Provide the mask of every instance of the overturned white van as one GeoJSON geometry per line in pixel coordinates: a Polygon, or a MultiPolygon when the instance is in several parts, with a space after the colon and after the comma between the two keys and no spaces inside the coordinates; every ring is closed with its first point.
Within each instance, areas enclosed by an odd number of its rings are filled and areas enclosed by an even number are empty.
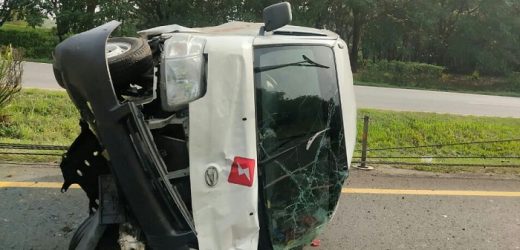
{"type": "Polygon", "coordinates": [[[65,156],[61,165],[65,180],[63,191],[74,183],[80,184],[90,199],[91,216],[80,226],[71,243],[71,249],[90,249],[97,246],[132,249],[298,249],[311,242],[333,216],[353,155],[356,132],[356,110],[347,45],[337,35],[329,31],[286,25],[290,18],[289,5],[285,3],[266,8],[264,24],[234,22],[214,27],[188,28],[176,25],[158,27],[140,32],[141,38],[108,38],[119,23],[112,22],[70,38],[56,47],[54,68],[57,81],[66,89],[81,115],[82,132],[65,156]]]}

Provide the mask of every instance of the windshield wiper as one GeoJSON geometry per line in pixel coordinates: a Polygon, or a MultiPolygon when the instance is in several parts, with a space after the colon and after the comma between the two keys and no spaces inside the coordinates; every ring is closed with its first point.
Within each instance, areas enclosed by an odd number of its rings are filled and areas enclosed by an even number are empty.
{"type": "MultiPolygon", "coordinates": [[[[301,145],[305,143],[307,143],[306,148],[306,150],[309,150],[311,145],[316,139],[318,137],[322,135],[330,129],[328,128],[321,131],[315,132],[313,135],[309,136],[309,134],[305,134],[293,136],[286,139],[292,139],[300,137],[301,138],[302,137],[305,139],[297,141],[297,143],[286,149],[259,162],[259,164],[264,164],[272,161],[279,158],[287,153],[292,151],[301,145]]],[[[294,141],[293,140],[289,140],[285,142],[284,142],[277,146],[277,150],[281,148],[285,145],[290,141],[294,141]]]]}
{"type": "Polygon", "coordinates": [[[331,67],[324,65],[323,65],[313,61],[311,59],[304,55],[302,55],[302,56],[304,60],[299,62],[284,64],[267,66],[257,67],[254,68],[254,72],[257,73],[273,70],[292,66],[305,67],[314,67],[325,68],[327,69],[331,67]]]}

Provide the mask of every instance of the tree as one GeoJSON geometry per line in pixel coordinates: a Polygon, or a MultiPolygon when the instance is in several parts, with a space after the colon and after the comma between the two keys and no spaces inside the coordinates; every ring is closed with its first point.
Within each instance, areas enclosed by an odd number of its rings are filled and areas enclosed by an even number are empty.
{"type": "MultiPolygon", "coordinates": [[[[11,46],[7,47],[0,48],[0,112],[10,102],[15,94],[20,91],[21,87],[21,79],[23,68],[21,58],[19,54],[11,46]]],[[[3,122],[4,118],[0,113],[0,122],[3,122]]]]}
{"type": "Polygon", "coordinates": [[[95,27],[99,23],[95,21],[99,19],[96,13],[97,9],[99,6],[99,0],[89,0],[85,1],[81,0],[41,0],[41,7],[46,15],[53,17],[56,21],[57,27],[57,35],[61,42],[68,33],[77,33],[85,31],[95,27]]]}
{"type": "Polygon", "coordinates": [[[496,75],[505,75],[514,70],[520,70],[520,19],[515,10],[515,2],[506,0],[482,0],[478,2],[478,9],[464,16],[458,24],[457,28],[458,32],[453,35],[449,42],[448,51],[448,59],[442,62],[452,68],[459,69],[464,72],[476,70],[485,74],[496,75]]]}
{"type": "Polygon", "coordinates": [[[99,12],[96,13],[96,18],[95,22],[97,26],[110,21],[116,20],[121,22],[120,28],[116,31],[115,35],[120,36],[131,36],[135,35],[136,29],[136,25],[139,21],[138,17],[137,10],[130,0],[113,0],[109,1],[105,0],[101,0],[99,4],[99,12]]]}
{"type": "Polygon", "coordinates": [[[40,25],[43,21],[43,15],[40,8],[40,2],[36,0],[37,1],[27,0],[0,0],[0,28],[6,22],[12,20],[15,16],[19,19],[26,19],[31,26],[35,26],[40,25]]]}
{"type": "Polygon", "coordinates": [[[143,28],[151,27],[159,25],[177,24],[192,27],[214,25],[226,22],[231,19],[237,17],[239,5],[242,1],[234,0],[219,0],[215,1],[197,0],[186,1],[170,0],[130,0],[130,2],[136,9],[136,13],[138,17],[138,27],[143,28]]]}
{"type": "Polygon", "coordinates": [[[192,19],[190,15],[193,10],[193,5],[192,1],[164,0],[133,0],[130,2],[134,4],[139,14],[139,26],[142,27],[146,26],[151,27],[161,25],[173,24],[174,23],[187,25],[187,24],[191,23],[192,19]]]}
{"type": "MultiPolygon", "coordinates": [[[[293,24],[328,29],[336,32],[348,43],[352,70],[357,71],[362,60],[392,60],[421,62],[446,66],[450,72],[461,73],[470,73],[476,70],[485,74],[503,75],[520,70],[520,1],[516,0],[319,0],[289,0],[293,7],[293,24]]],[[[0,24],[14,17],[22,17],[34,26],[41,20],[42,15],[55,17],[57,24],[57,34],[61,41],[69,34],[81,32],[111,20],[118,20],[122,22],[118,35],[131,35],[137,30],[161,25],[176,24],[192,27],[217,25],[230,21],[262,22],[262,10],[267,6],[280,0],[99,0],[0,0],[0,24]]]]}
{"type": "MultiPolygon", "coordinates": [[[[456,73],[471,73],[475,70],[488,75],[504,75],[513,70],[519,70],[520,46],[518,46],[520,33],[519,1],[507,0],[382,0],[373,5],[373,13],[363,26],[360,44],[363,59],[413,61],[446,66],[448,71],[456,73]]],[[[345,21],[349,26],[356,27],[355,19],[345,21]]],[[[354,39],[350,48],[354,49],[356,39],[354,39]]],[[[351,53],[351,57],[355,58],[355,54],[351,53]]]]}

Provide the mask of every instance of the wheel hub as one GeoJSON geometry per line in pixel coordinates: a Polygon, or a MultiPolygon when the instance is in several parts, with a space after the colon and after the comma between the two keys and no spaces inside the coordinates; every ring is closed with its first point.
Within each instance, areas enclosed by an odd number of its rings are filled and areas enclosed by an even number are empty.
{"type": "Polygon", "coordinates": [[[111,58],[125,53],[130,50],[131,46],[131,44],[130,43],[120,42],[108,42],[105,50],[106,52],[107,58],[111,58]]]}

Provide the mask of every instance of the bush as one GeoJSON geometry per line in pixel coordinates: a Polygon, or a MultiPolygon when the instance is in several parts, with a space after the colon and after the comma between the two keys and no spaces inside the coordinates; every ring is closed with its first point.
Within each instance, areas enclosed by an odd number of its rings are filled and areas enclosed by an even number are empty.
{"type": "Polygon", "coordinates": [[[421,63],[394,61],[380,61],[378,62],[366,62],[364,68],[357,75],[358,80],[365,82],[384,83],[398,86],[409,87],[415,87],[417,86],[422,87],[437,83],[441,81],[445,67],[421,63]]]}
{"type": "Polygon", "coordinates": [[[4,120],[1,112],[10,101],[15,94],[20,91],[21,87],[21,81],[23,69],[21,60],[21,56],[13,49],[9,45],[9,47],[0,48],[0,123],[4,120]]]}
{"type": "Polygon", "coordinates": [[[510,86],[512,89],[516,90],[520,90],[520,72],[514,72],[510,74],[507,80],[507,82],[510,86]]]}
{"type": "Polygon", "coordinates": [[[47,30],[30,28],[2,28],[0,31],[0,46],[2,45],[6,46],[11,45],[16,48],[21,50],[25,58],[40,59],[52,59],[52,52],[58,43],[58,39],[54,36],[51,30],[47,30]]]}

